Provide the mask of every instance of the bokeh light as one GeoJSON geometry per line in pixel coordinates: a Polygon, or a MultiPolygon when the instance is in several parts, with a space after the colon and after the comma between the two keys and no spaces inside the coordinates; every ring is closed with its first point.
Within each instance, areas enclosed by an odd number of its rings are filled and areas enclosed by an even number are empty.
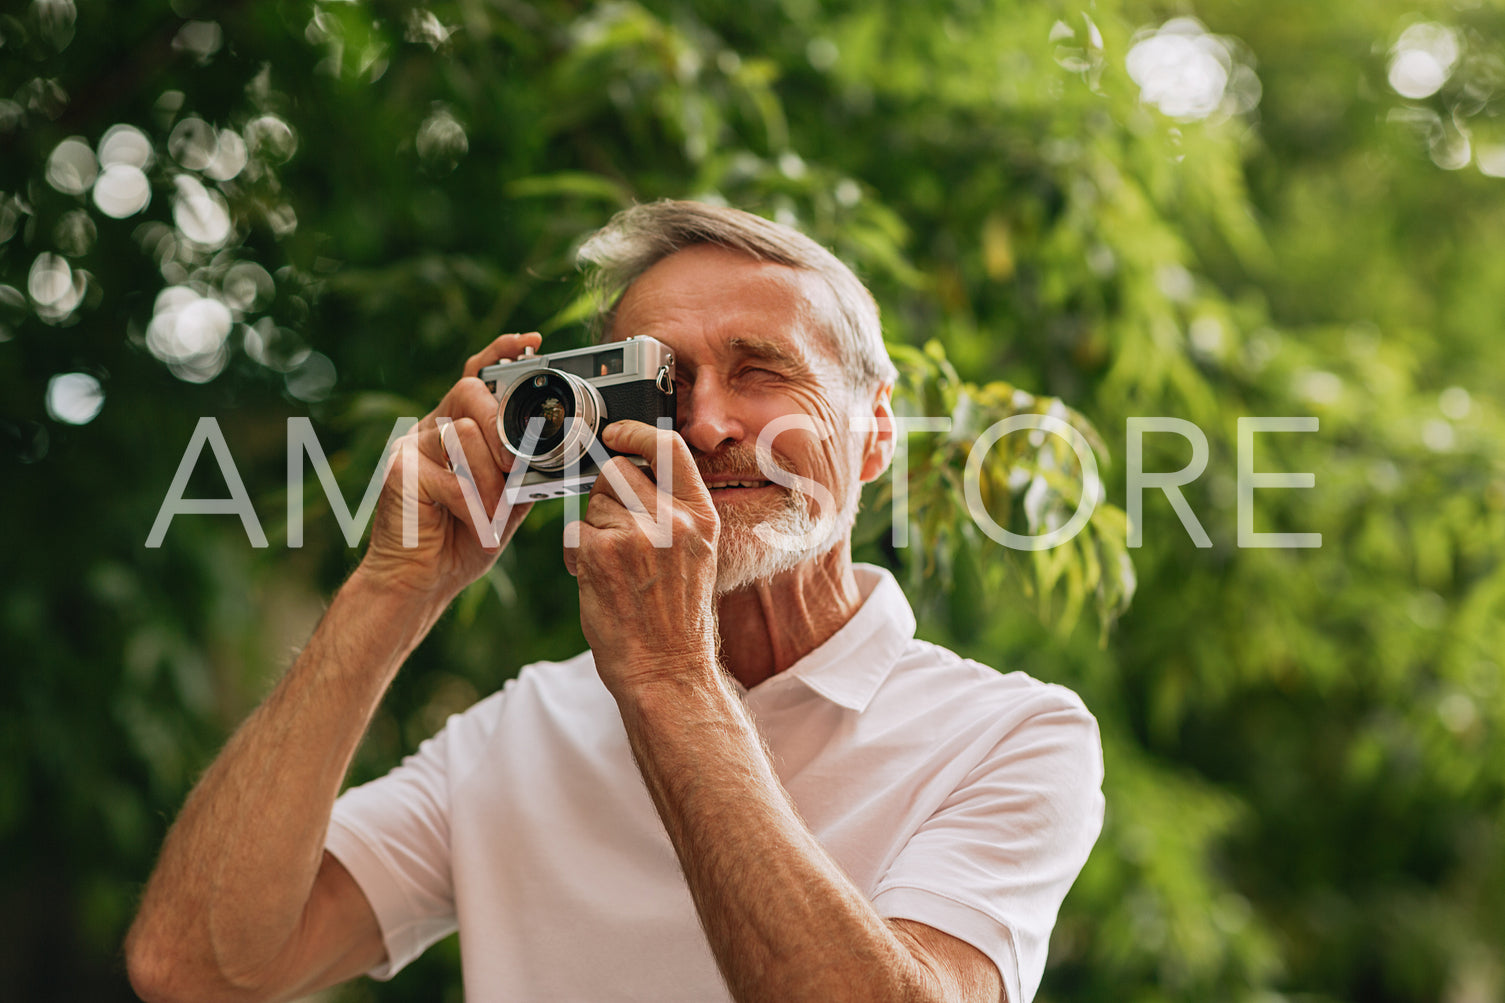
{"type": "Polygon", "coordinates": [[[204,175],[218,181],[228,181],[239,175],[246,165],[248,160],[246,144],[240,135],[232,130],[222,130],[218,135],[215,151],[203,170],[204,175]]]}
{"type": "Polygon", "coordinates": [[[1447,170],[1459,170],[1467,166],[1473,159],[1472,145],[1469,136],[1452,121],[1439,122],[1440,127],[1429,145],[1430,157],[1436,165],[1447,170]]]}
{"type": "Polygon", "coordinates": [[[429,166],[444,170],[452,169],[468,151],[468,138],[464,128],[447,108],[440,106],[435,108],[419,127],[415,143],[418,154],[429,166]]]}
{"type": "Polygon", "coordinates": [[[212,162],[218,148],[218,138],[215,129],[202,119],[195,116],[188,116],[178,122],[169,135],[167,145],[168,152],[181,166],[193,171],[202,171],[212,162]]]}
{"type": "Polygon", "coordinates": [[[84,256],[92,247],[97,236],[97,227],[89,213],[82,209],[75,209],[64,214],[58,221],[54,229],[54,242],[65,255],[75,258],[84,256]]]}
{"type": "Polygon", "coordinates": [[[0,244],[4,243],[14,236],[22,216],[27,213],[24,204],[17,198],[0,193],[0,244]]]}
{"type": "Polygon", "coordinates": [[[270,207],[265,212],[266,222],[276,236],[285,237],[295,232],[297,227],[298,221],[296,213],[292,206],[286,202],[270,207]]]}
{"type": "Polygon", "coordinates": [[[188,239],[207,248],[218,248],[224,245],[231,233],[231,221],[228,206],[221,194],[208,189],[196,178],[190,175],[180,175],[174,179],[177,190],[173,203],[173,219],[179,231],[188,239]]]}
{"type": "Polygon", "coordinates": [[[61,51],[70,43],[74,35],[77,13],[73,0],[34,0],[33,5],[35,20],[39,33],[54,50],[61,51]]]}
{"type": "Polygon", "coordinates": [[[1460,386],[1450,386],[1441,392],[1438,403],[1439,409],[1445,417],[1454,421],[1461,421],[1467,418],[1472,408],[1472,397],[1466,389],[1460,386]]]}
{"type": "Polygon", "coordinates": [[[262,159],[275,164],[284,162],[291,158],[297,147],[297,139],[292,129],[286,122],[274,115],[267,114],[254,119],[245,126],[244,138],[251,152],[262,159]]]}
{"type": "Polygon", "coordinates": [[[337,377],[335,366],[327,356],[318,352],[309,352],[300,364],[286,375],[285,382],[289,394],[302,401],[311,403],[324,400],[334,388],[337,377]]]}
{"type": "Polygon", "coordinates": [[[221,284],[226,303],[235,310],[242,313],[251,312],[269,303],[275,292],[275,284],[270,274],[257,263],[242,261],[232,266],[227,272],[221,284]]]}
{"type": "Polygon", "coordinates": [[[56,78],[35,77],[16,91],[17,103],[27,111],[41,115],[51,120],[56,120],[67,108],[69,97],[67,91],[56,78]]]}
{"type": "Polygon", "coordinates": [[[1475,156],[1475,161],[1481,173],[1487,176],[1505,178],[1505,144],[1491,144],[1478,147],[1475,156]]]}
{"type": "Polygon", "coordinates": [[[1252,69],[1236,57],[1233,40],[1209,33],[1198,20],[1188,17],[1177,17],[1157,29],[1138,32],[1126,58],[1126,70],[1141,89],[1141,100],[1156,107],[1167,116],[1186,121],[1204,119],[1220,111],[1236,115],[1250,111],[1258,104],[1262,89],[1252,69]]]}
{"type": "Polygon", "coordinates": [[[445,44],[456,29],[443,24],[433,12],[416,7],[408,11],[405,21],[404,39],[409,42],[424,44],[437,51],[445,44]]]}
{"type": "Polygon", "coordinates": [[[1430,22],[1424,22],[1408,26],[1391,51],[1388,78],[1391,87],[1402,96],[1414,100],[1427,98],[1439,91],[1449,78],[1459,59],[1460,47],[1458,35],[1446,26],[1430,22]]]}
{"type": "Polygon", "coordinates": [[[90,374],[79,372],[70,372],[53,376],[48,383],[45,399],[47,411],[54,420],[75,425],[87,424],[99,414],[104,404],[104,392],[99,380],[90,374]]]}
{"type": "Polygon", "coordinates": [[[146,336],[147,347],[155,357],[167,364],[175,376],[188,382],[205,383],[220,374],[228,361],[227,340],[234,320],[226,304],[185,284],[167,287],[158,295],[146,336]]]}
{"type": "Polygon", "coordinates": [[[17,102],[7,99],[0,99],[0,134],[12,132],[24,125],[26,116],[24,108],[17,102]]]}
{"type": "Polygon", "coordinates": [[[106,170],[115,165],[127,165],[143,170],[153,162],[155,154],[150,140],[139,128],[121,123],[110,127],[103,135],[98,146],[98,162],[106,170]]]}
{"type": "Polygon", "coordinates": [[[263,317],[253,324],[242,326],[243,346],[246,355],[261,365],[278,372],[289,373],[298,368],[311,355],[311,350],[304,345],[292,329],[277,326],[270,317],[263,317]]]}
{"type": "Polygon", "coordinates": [[[84,273],[74,270],[63,256],[45,251],[36,257],[29,272],[27,290],[38,316],[49,323],[59,323],[73,314],[82,301],[87,286],[84,273]]]}
{"type": "Polygon", "coordinates": [[[1426,448],[1434,452],[1441,453],[1450,451],[1455,443],[1455,430],[1451,423],[1442,419],[1433,419],[1424,423],[1421,427],[1421,439],[1426,448]]]}
{"type": "Polygon", "coordinates": [[[93,195],[95,205],[106,215],[119,220],[141,211],[149,205],[151,198],[151,186],[141,167],[127,163],[115,163],[106,167],[95,184],[93,195]]]}
{"type": "Polygon", "coordinates": [[[60,142],[49,157],[46,170],[46,179],[52,187],[67,194],[78,195],[85,193],[93,183],[97,174],[98,166],[93,150],[79,137],[71,137],[60,142]]]}
{"type": "Polygon", "coordinates": [[[223,44],[223,32],[217,22],[189,20],[180,28],[172,43],[172,48],[176,51],[187,53],[201,65],[207,63],[223,44]]]}

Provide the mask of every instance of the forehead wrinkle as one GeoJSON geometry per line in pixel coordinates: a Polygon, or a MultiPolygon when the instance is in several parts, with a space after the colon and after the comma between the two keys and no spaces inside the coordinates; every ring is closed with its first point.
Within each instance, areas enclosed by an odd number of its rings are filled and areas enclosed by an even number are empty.
{"type": "MultiPolygon", "coordinates": [[[[792,303],[770,303],[755,307],[729,305],[714,291],[682,286],[660,287],[640,287],[636,285],[629,289],[617,309],[613,337],[620,338],[628,327],[635,333],[651,333],[662,329],[672,330],[683,325],[709,333],[767,330],[771,324],[804,326],[806,310],[802,298],[797,295],[792,303]]],[[[757,276],[747,281],[749,286],[769,285],[767,276],[757,276]]],[[[730,338],[720,338],[725,343],[743,336],[733,333],[730,338]]]]}
{"type": "Polygon", "coordinates": [[[619,340],[629,334],[654,334],[661,329],[673,330],[683,317],[691,320],[719,349],[795,364],[812,373],[833,366],[840,371],[840,353],[832,331],[836,306],[830,285],[820,274],[776,263],[752,259],[738,252],[709,245],[695,245],[659,261],[626,289],[614,308],[609,340],[619,340]],[[728,309],[719,291],[676,283],[667,287],[645,279],[686,252],[723,255],[732,261],[756,265],[755,270],[742,276],[739,282],[778,304],[771,314],[766,310],[728,309]],[[755,333],[768,330],[772,324],[790,335],[785,344],[755,333]],[[703,318],[708,313],[712,317],[708,325],[703,318]]]}

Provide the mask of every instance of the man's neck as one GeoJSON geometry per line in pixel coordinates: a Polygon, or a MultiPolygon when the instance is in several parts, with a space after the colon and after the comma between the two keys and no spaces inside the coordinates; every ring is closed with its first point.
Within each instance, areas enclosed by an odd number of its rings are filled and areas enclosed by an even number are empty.
{"type": "Polygon", "coordinates": [[[717,602],[722,664],[744,687],[750,688],[785,670],[826,641],[853,616],[862,603],[847,547],[840,544],[829,553],[773,578],[721,596],[717,602]]]}

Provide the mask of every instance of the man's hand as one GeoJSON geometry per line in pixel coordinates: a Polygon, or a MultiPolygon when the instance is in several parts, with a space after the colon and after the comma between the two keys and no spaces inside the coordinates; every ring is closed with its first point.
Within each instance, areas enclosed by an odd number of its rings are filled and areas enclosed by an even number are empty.
{"type": "Polygon", "coordinates": [[[489,568],[531,507],[528,503],[508,507],[502,500],[503,487],[514,458],[501,442],[495,424],[497,400],[477,376],[484,366],[521,355],[525,347],[539,348],[542,338],[536,333],[503,335],[465,362],[464,377],[451,388],[437,407],[400,439],[393,450],[360,574],[444,604],[489,568]],[[405,540],[404,511],[405,493],[407,505],[417,511],[416,540],[410,530],[405,540]]]}
{"type": "Polygon", "coordinates": [[[582,627],[604,682],[619,701],[638,685],[680,678],[691,672],[715,673],[717,640],[714,594],[719,518],[686,443],[677,433],[634,421],[620,421],[603,429],[602,442],[614,451],[644,457],[652,466],[652,476],[621,457],[611,459],[595,483],[582,521],[569,527],[578,533],[578,542],[566,536],[565,565],[579,580],[582,627]]]}

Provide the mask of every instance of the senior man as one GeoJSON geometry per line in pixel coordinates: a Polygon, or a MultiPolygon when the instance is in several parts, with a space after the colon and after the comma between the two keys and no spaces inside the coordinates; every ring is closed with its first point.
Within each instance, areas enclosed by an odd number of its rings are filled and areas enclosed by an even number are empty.
{"type": "Polygon", "coordinates": [[[595,485],[564,561],[578,581],[586,653],[564,663],[535,665],[449,723],[387,776],[337,797],[354,750],[398,668],[460,590],[488,568],[527,511],[519,504],[475,530],[457,468],[492,512],[511,465],[480,368],[540,346],[538,334],[505,335],[468,361],[464,377],[404,441],[415,462],[392,464],[366,552],[293,666],[223,750],[190,797],[168,836],[126,947],[132,982],[148,1000],[287,999],[363,974],[385,979],[458,926],[467,998],[479,1001],[1026,1001],[1036,993],[1056,912],[1102,826],[1101,753],[1095,721],[1070,690],[990,669],[915,639],[911,609],[887,572],[851,563],[849,537],[861,486],[885,470],[895,442],[889,398],[893,377],[871,296],[834,256],[799,233],[742,211],[666,201],[624,211],[582,253],[603,289],[605,337],[654,336],[676,355],[677,417],[673,431],[624,420],[602,431],[608,448],[650,461],[647,469],[617,458],[595,485]],[[403,491],[420,502],[417,547],[403,541],[403,491]]]}

